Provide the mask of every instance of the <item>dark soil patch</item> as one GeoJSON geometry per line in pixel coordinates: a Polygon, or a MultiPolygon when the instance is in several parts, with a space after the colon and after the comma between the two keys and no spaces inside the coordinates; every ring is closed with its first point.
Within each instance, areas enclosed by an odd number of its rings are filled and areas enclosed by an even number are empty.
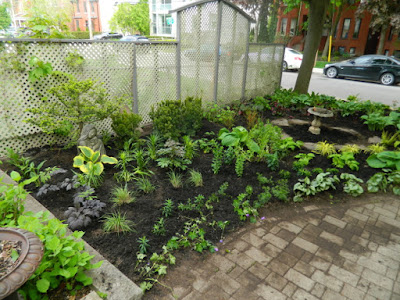
{"type": "MultiPolygon", "coordinates": [[[[243,221],[239,220],[238,216],[233,210],[232,201],[250,185],[254,188],[250,203],[254,202],[263,190],[257,179],[258,172],[275,181],[280,178],[279,170],[288,170],[291,174],[288,183],[290,191],[299,178],[296,172],[291,167],[298,150],[281,160],[277,171],[272,171],[263,163],[246,163],[243,176],[239,178],[235,173],[234,165],[224,165],[216,176],[211,169],[212,154],[206,153],[201,153],[194,159],[190,168],[201,172],[205,184],[201,187],[194,187],[185,181],[184,187],[179,189],[174,189],[168,179],[167,171],[156,167],[155,163],[151,164],[149,169],[155,174],[151,177],[151,182],[157,187],[156,191],[150,194],[140,193],[132,182],[128,184],[129,189],[136,192],[136,202],[115,208],[110,200],[112,190],[118,185],[114,179],[115,167],[105,164],[104,177],[104,182],[96,191],[97,198],[107,204],[104,213],[108,214],[118,210],[125,214],[127,218],[135,223],[136,232],[123,234],[105,233],[102,228],[103,224],[101,220],[93,222],[85,231],[84,239],[95,248],[106,258],[136,283],[140,284],[140,278],[135,271],[136,255],[139,250],[137,239],[145,236],[149,241],[148,253],[159,252],[171,237],[177,233],[182,233],[184,223],[189,220],[200,216],[199,212],[189,211],[179,211],[177,207],[179,203],[185,203],[189,198],[193,200],[198,195],[202,195],[207,199],[211,194],[216,192],[223,183],[227,182],[229,186],[225,196],[221,196],[218,203],[214,201],[212,210],[203,209],[203,213],[207,219],[206,225],[213,221],[230,221],[224,233],[228,234],[243,225],[243,221]],[[165,218],[166,235],[157,235],[153,233],[153,226],[162,216],[161,208],[166,199],[172,199],[175,205],[172,216],[165,218]]],[[[52,180],[53,184],[73,175],[72,170],[73,157],[77,154],[76,149],[63,150],[46,148],[29,150],[25,155],[30,157],[37,163],[46,159],[45,166],[58,166],[69,172],[57,175],[52,180]]],[[[75,191],[50,193],[36,198],[59,219],[65,219],[64,214],[68,207],[73,206],[72,198],[75,191]]],[[[368,132],[365,126],[358,123],[352,118],[336,117],[326,123],[359,130],[363,136],[374,135],[368,132]]],[[[365,181],[375,172],[364,162],[367,156],[361,153],[356,157],[360,164],[360,169],[357,173],[345,168],[341,172],[353,173],[365,181]]],[[[332,168],[331,161],[324,157],[316,155],[308,167],[310,171],[314,168],[332,168]]],[[[222,235],[221,228],[209,226],[205,238],[217,244],[222,235]]],[[[268,209],[285,206],[289,212],[294,204],[289,201],[294,194],[290,192],[286,205],[273,197],[267,205],[268,209]]],[[[332,133],[328,139],[324,130],[316,141],[327,140],[332,143],[343,144],[343,134],[332,133]]],[[[196,138],[203,137],[206,132],[212,132],[217,133],[222,126],[205,121],[203,127],[196,138]]],[[[284,130],[296,140],[309,141],[307,132],[302,129],[292,131],[284,130]]],[[[348,198],[340,185],[337,190],[330,191],[330,199],[344,201],[348,198]]],[[[293,113],[293,117],[311,121],[312,117],[302,113],[293,113]]],[[[117,157],[117,150],[107,149],[107,155],[117,157]]],[[[184,259],[187,252],[178,251],[178,256],[184,259]]],[[[32,195],[36,196],[37,188],[31,187],[32,195]]],[[[246,123],[243,118],[239,118],[238,124],[246,123]]],[[[12,168],[5,163],[4,168],[8,171],[12,168]]],[[[185,180],[188,178],[188,171],[183,172],[185,180]]],[[[357,143],[353,135],[349,142],[357,143]]],[[[266,116],[273,118],[277,116],[266,116]]]]}

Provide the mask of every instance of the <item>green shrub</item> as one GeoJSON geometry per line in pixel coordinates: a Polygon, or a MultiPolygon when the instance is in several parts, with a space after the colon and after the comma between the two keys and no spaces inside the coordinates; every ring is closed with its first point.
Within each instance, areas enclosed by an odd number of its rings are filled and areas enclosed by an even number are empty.
{"type": "Polygon", "coordinates": [[[128,140],[132,139],[135,140],[139,138],[140,133],[138,127],[143,118],[140,115],[125,111],[124,111],[111,115],[112,123],[111,127],[118,136],[119,142],[123,143],[128,140]]]}
{"type": "Polygon", "coordinates": [[[202,116],[202,103],[200,98],[187,97],[184,101],[178,100],[165,100],[158,104],[156,109],[153,105],[150,114],[150,116],[153,122],[154,129],[166,138],[170,138],[175,140],[184,135],[194,135],[197,130],[201,128],[202,116]]]}
{"type": "MultiPolygon", "coordinates": [[[[76,31],[74,32],[70,32],[66,33],[70,36],[71,39],[90,39],[89,31],[76,31]]],[[[101,34],[101,32],[93,32],[93,35],[101,34]]]]}

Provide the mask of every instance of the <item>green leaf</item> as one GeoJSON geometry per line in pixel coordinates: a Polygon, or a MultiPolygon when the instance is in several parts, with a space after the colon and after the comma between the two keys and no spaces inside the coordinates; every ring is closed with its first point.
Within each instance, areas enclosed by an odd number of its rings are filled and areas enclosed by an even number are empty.
{"type": "Polygon", "coordinates": [[[54,251],[58,248],[60,244],[60,240],[56,237],[58,236],[53,236],[48,240],[46,241],[45,246],[48,249],[52,251],[54,251]]]}
{"type": "Polygon", "coordinates": [[[86,146],[79,146],[78,148],[80,149],[82,153],[86,158],[91,160],[91,159],[93,156],[95,152],[90,148],[86,146]]]}
{"type": "Polygon", "coordinates": [[[50,282],[48,280],[44,279],[41,279],[36,282],[36,284],[37,290],[42,293],[46,293],[48,290],[50,286],[50,282]]]}
{"type": "Polygon", "coordinates": [[[13,180],[17,182],[21,180],[21,176],[18,172],[14,171],[13,170],[10,174],[10,176],[13,180]]]}
{"type": "Polygon", "coordinates": [[[93,164],[90,162],[88,162],[88,168],[90,163],[90,165],[93,171],[93,174],[98,176],[101,175],[104,169],[104,165],[102,163],[98,162],[94,164],[93,164]]]}
{"type": "Polygon", "coordinates": [[[84,157],[83,157],[79,155],[79,156],[74,157],[73,162],[73,167],[79,168],[84,165],[85,162],[84,157]]]}
{"type": "Polygon", "coordinates": [[[163,275],[167,274],[167,266],[163,265],[161,265],[158,270],[158,275],[163,275]]]}
{"type": "Polygon", "coordinates": [[[99,160],[100,156],[100,152],[99,151],[95,151],[97,152],[94,152],[93,156],[91,157],[91,161],[93,162],[97,162],[99,160]]]}
{"type": "Polygon", "coordinates": [[[86,286],[92,284],[92,278],[88,277],[86,274],[81,271],[76,275],[75,279],[80,282],[84,285],[86,286]]]}
{"type": "Polygon", "coordinates": [[[248,140],[246,143],[246,146],[252,151],[256,153],[259,153],[261,150],[259,146],[256,142],[252,140],[248,140]]]}
{"type": "Polygon", "coordinates": [[[102,155],[101,157],[101,161],[102,163],[113,164],[117,164],[118,162],[118,160],[116,158],[107,156],[108,155],[102,155]]]}

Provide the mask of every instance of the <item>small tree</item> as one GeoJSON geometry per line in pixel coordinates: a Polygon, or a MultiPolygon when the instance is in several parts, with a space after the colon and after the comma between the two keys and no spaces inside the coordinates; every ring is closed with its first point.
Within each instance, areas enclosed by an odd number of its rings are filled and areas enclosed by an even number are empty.
{"type": "Polygon", "coordinates": [[[12,21],[7,9],[9,6],[10,5],[6,2],[0,4],[0,29],[3,29],[8,28],[12,21]]]}
{"type": "Polygon", "coordinates": [[[37,108],[28,109],[27,111],[35,115],[31,118],[25,121],[40,127],[46,133],[54,133],[64,128],[69,127],[73,124],[79,125],[79,129],[78,133],[80,134],[85,123],[90,123],[103,120],[110,116],[119,109],[122,99],[111,101],[105,89],[91,79],[79,81],[73,76],[68,74],[56,72],[52,75],[66,77],[68,81],[48,90],[50,94],[54,95],[55,99],[51,99],[43,96],[41,105],[37,108]]]}
{"type": "Polygon", "coordinates": [[[112,17],[110,21],[110,26],[113,31],[121,30],[125,34],[130,33],[132,34],[138,31],[142,34],[148,35],[150,31],[149,9],[147,0],[140,0],[139,4],[134,5],[127,3],[123,3],[119,4],[117,10],[112,17]]]}

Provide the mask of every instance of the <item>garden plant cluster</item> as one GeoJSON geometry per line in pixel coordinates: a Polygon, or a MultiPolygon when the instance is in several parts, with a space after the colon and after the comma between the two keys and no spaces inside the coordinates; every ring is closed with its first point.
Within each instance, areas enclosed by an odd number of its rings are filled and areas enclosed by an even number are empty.
{"type": "MultiPolygon", "coordinates": [[[[345,101],[317,94],[300,95],[290,90],[277,90],[274,94],[224,106],[203,103],[199,98],[188,98],[184,100],[166,100],[153,107],[150,114],[153,126],[150,134],[141,137],[138,129],[141,117],[123,108],[124,99],[110,100],[105,90],[91,79],[80,81],[68,74],[60,74],[39,60],[32,60],[33,72],[28,75],[39,82],[46,76],[60,77],[60,84],[47,90],[54,98],[51,103],[44,96],[42,108],[31,111],[36,116],[28,120],[48,133],[75,137],[69,146],[73,145],[85,125],[111,116],[114,135],[104,134],[102,138],[107,150],[107,156],[84,145],[61,150],[52,148],[38,153],[52,160],[40,161],[41,155],[31,158],[9,149],[5,163],[17,185],[7,185],[0,182],[0,226],[18,227],[32,231],[45,243],[45,253],[42,263],[20,292],[31,299],[45,299],[48,292],[61,286],[73,293],[82,286],[91,284],[91,280],[83,271],[100,266],[89,263],[92,257],[84,251],[83,242],[76,240],[85,234],[84,238],[145,290],[149,290],[176,260],[175,252],[187,248],[200,252],[206,251],[215,252],[227,233],[247,221],[254,222],[262,219],[261,208],[280,203],[290,204],[309,200],[319,193],[333,200],[340,193],[356,197],[366,192],[392,192],[400,196],[400,112],[378,103],[358,101],[354,96],[345,101]],[[308,107],[323,107],[333,111],[337,120],[349,119],[360,124],[370,131],[381,136],[381,142],[362,148],[356,144],[346,144],[339,150],[322,135],[314,150],[306,150],[302,141],[284,137],[283,129],[269,122],[278,117],[290,118],[294,115],[310,119],[306,112],[308,107]],[[24,211],[24,201],[29,191],[60,219],[48,219],[46,212],[35,215],[24,211]],[[67,226],[73,230],[81,230],[67,236],[67,226]],[[65,160],[57,161],[65,151],[65,160]]],[[[71,55],[70,61],[79,65],[83,63],[82,57],[71,55]]]]}

